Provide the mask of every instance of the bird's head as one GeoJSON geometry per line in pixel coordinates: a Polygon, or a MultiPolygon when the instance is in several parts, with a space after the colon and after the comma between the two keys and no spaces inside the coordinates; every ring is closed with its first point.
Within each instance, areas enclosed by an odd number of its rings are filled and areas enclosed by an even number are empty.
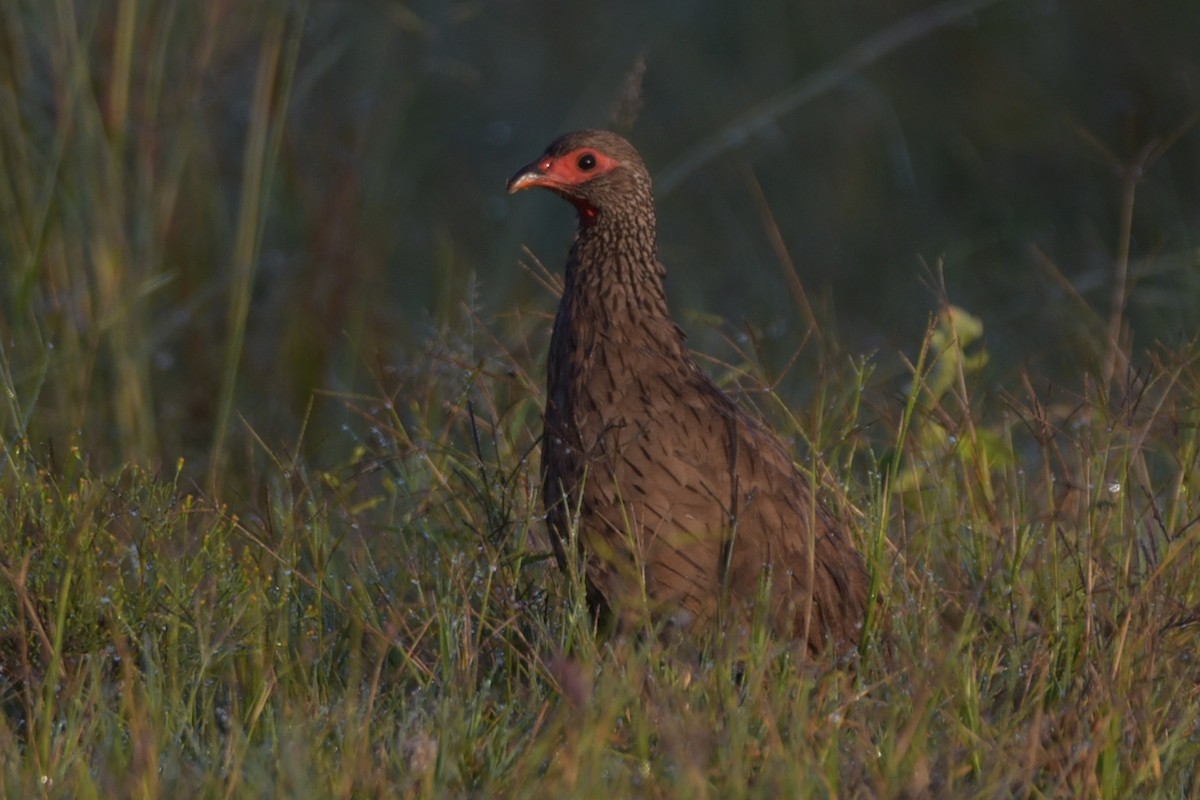
{"type": "Polygon", "coordinates": [[[516,172],[506,184],[509,193],[532,187],[549,188],[576,206],[582,227],[593,224],[602,216],[632,212],[654,214],[649,173],[634,147],[622,137],[606,131],[584,130],[563,135],[550,144],[541,156],[516,172]]]}

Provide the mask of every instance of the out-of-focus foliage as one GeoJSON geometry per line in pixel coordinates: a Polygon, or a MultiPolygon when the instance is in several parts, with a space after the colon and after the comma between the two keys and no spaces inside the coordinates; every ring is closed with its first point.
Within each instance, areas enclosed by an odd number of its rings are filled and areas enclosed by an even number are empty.
{"type": "MultiPolygon", "coordinates": [[[[268,436],[288,436],[310,414],[318,448],[343,419],[340,400],[312,399],[312,391],[374,391],[389,369],[405,370],[432,329],[463,322],[465,305],[484,315],[547,312],[554,299],[518,265],[523,244],[556,270],[573,226],[569,210],[549,197],[504,197],[503,179],[564,128],[609,125],[618,100],[639,111],[628,131],[656,173],[676,179],[660,201],[661,244],[673,303],[700,350],[723,352],[718,339],[689,312],[707,311],[760,331],[767,363],[784,363],[806,333],[784,263],[789,258],[824,322],[850,351],[895,350],[918,338],[935,303],[926,264],[942,256],[949,295],[983,319],[997,375],[1025,366],[1063,380],[1103,359],[1123,222],[1128,220],[1127,328],[1135,346],[1191,336],[1199,292],[1195,233],[1200,216],[1200,129],[1189,127],[1200,104],[1200,6],[1188,0],[1155,3],[994,0],[954,23],[920,27],[934,6],[918,2],[683,4],[661,0],[610,4],[330,2],[20,2],[0,8],[0,327],[15,397],[5,425],[20,431],[36,405],[35,438],[81,431],[147,457],[159,450],[208,457],[218,430],[239,428],[239,415],[268,436]],[[921,33],[859,71],[837,75],[814,99],[748,125],[738,144],[683,175],[673,170],[683,154],[834,65],[847,52],[907,23],[921,33]]],[[[545,329],[527,315],[520,331],[545,329]]],[[[790,389],[805,391],[800,370],[790,389]]]]}

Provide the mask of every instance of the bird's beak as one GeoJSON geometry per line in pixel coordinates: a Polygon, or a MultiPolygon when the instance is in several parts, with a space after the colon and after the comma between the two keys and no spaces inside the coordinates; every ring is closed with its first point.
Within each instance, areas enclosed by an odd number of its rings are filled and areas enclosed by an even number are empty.
{"type": "Polygon", "coordinates": [[[526,165],[517,171],[507,182],[507,192],[511,194],[526,188],[541,186],[549,186],[551,182],[543,169],[544,158],[526,165]]]}

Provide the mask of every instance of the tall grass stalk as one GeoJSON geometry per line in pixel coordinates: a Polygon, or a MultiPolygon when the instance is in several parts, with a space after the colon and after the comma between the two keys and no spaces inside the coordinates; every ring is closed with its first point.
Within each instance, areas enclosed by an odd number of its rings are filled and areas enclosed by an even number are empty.
{"type": "Polygon", "coordinates": [[[221,383],[212,447],[209,454],[210,487],[215,493],[219,487],[219,477],[226,465],[229,428],[232,419],[247,319],[250,312],[252,291],[268,207],[266,199],[270,192],[292,88],[306,12],[303,5],[292,20],[282,16],[272,17],[268,23],[259,48],[259,60],[250,107],[250,123],[244,149],[239,209],[233,247],[226,336],[221,383]]]}

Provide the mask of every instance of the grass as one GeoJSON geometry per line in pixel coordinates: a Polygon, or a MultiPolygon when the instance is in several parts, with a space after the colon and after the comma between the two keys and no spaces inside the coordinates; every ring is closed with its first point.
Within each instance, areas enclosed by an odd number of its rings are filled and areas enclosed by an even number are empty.
{"type": "MultiPolygon", "coordinates": [[[[181,470],[154,473],[133,466],[98,474],[80,449],[40,455],[23,439],[6,447],[0,575],[1,776],[7,796],[62,792],[74,796],[245,795],[334,796],[387,794],[821,796],[839,795],[1195,795],[1200,725],[1195,641],[1200,591],[1195,464],[1197,368],[1192,357],[1153,363],[1124,398],[1081,395],[1054,405],[1036,393],[1007,397],[992,416],[952,388],[937,397],[931,378],[946,361],[957,361],[959,384],[970,383],[969,358],[930,346],[907,405],[871,396],[869,374],[857,363],[826,379],[820,400],[795,422],[821,416],[823,428],[809,433],[859,513],[855,534],[878,578],[882,618],[853,671],[798,662],[763,639],[747,655],[741,683],[731,660],[715,655],[698,670],[685,669],[657,647],[596,639],[580,591],[547,561],[533,469],[538,393],[527,384],[534,365],[500,355],[495,369],[415,371],[411,406],[362,405],[380,444],[343,467],[319,471],[271,453],[255,501],[220,507],[180,482],[181,470]],[[877,458],[867,439],[894,442],[891,457],[877,458]],[[875,432],[862,433],[863,419],[877,414],[875,432]]],[[[448,341],[437,357],[444,368],[462,366],[448,341]]],[[[945,323],[929,339],[950,341],[945,323]]]]}
{"type": "MultiPolygon", "coordinates": [[[[717,651],[690,663],[652,642],[613,642],[594,635],[578,581],[559,573],[547,551],[535,465],[550,292],[505,318],[478,312],[469,290],[462,310],[428,322],[419,344],[389,351],[367,344],[387,319],[358,313],[377,288],[365,281],[342,306],[302,295],[308,314],[293,325],[254,325],[280,299],[259,296],[267,213],[302,200],[283,110],[296,85],[304,6],[272,5],[223,38],[227,7],[116,2],[107,11],[65,1],[5,6],[4,92],[0,93],[0,247],[5,263],[0,303],[0,794],[7,797],[478,796],[487,797],[1200,796],[1200,480],[1197,476],[1200,371],[1194,341],[1134,351],[1122,300],[1084,315],[1097,343],[1076,381],[1026,375],[992,386],[982,323],[944,297],[924,339],[866,358],[841,354],[832,323],[779,367],[754,331],[732,331],[713,375],[796,443],[801,464],[819,469],[869,562],[879,603],[854,664],[805,663],[761,635],[736,660],[717,651]],[[238,168],[222,176],[205,155],[225,133],[205,115],[211,85],[243,55],[248,100],[238,168]],[[798,371],[813,376],[804,397],[782,394],[798,371]],[[287,373],[309,381],[281,387],[261,376],[287,373]],[[352,332],[345,344],[305,327],[352,332]]],[[[1113,236],[1122,287],[1133,248],[1124,222],[1113,236]]]]}

